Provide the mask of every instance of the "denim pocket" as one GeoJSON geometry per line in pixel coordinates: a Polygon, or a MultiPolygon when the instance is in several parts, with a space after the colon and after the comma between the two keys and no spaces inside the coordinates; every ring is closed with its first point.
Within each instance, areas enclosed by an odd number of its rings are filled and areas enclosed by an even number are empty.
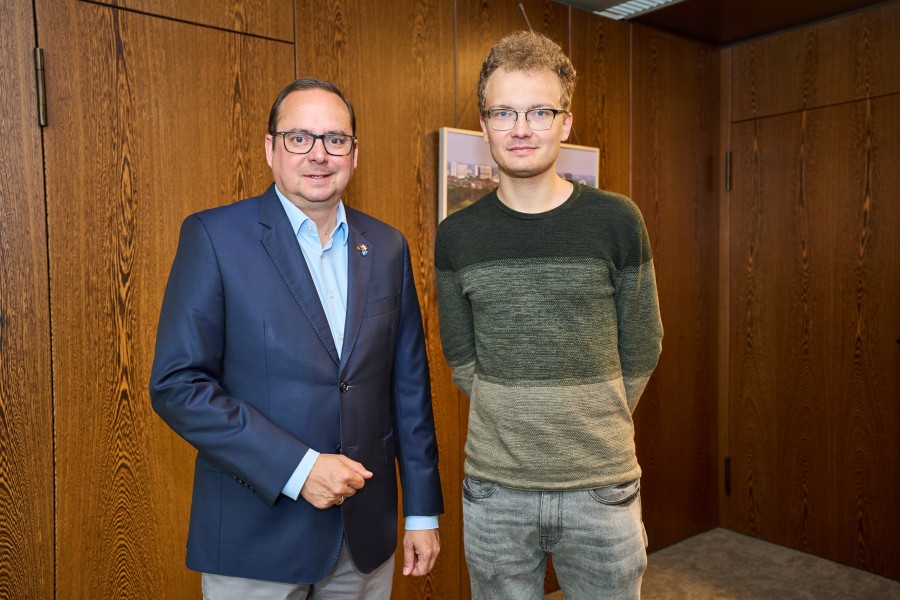
{"type": "Polygon", "coordinates": [[[463,482],[463,493],[464,497],[470,500],[484,499],[492,495],[499,484],[475,479],[466,476],[463,482]]]}
{"type": "Polygon", "coordinates": [[[640,488],[640,480],[638,479],[629,482],[615,485],[596,488],[590,490],[592,497],[599,502],[606,505],[623,505],[628,503],[638,496],[640,488]]]}

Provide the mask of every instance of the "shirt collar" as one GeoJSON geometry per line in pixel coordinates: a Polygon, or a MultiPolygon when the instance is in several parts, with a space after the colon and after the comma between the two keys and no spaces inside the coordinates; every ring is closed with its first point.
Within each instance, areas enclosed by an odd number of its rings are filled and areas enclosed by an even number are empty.
{"type": "MultiPolygon", "coordinates": [[[[291,224],[292,229],[295,235],[299,235],[306,222],[311,220],[305,213],[283,195],[276,185],[275,188],[276,193],[283,206],[291,224]]],[[[345,208],[342,201],[339,201],[336,208],[336,224],[335,229],[332,235],[334,242],[346,242],[348,224],[347,224],[345,208]]]]}

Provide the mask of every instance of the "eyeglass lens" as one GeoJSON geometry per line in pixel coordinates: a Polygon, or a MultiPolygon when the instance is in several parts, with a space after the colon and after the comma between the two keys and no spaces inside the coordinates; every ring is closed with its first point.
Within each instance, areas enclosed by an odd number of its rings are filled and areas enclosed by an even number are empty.
{"type": "Polygon", "coordinates": [[[493,128],[497,130],[507,130],[512,129],[517,121],[519,114],[524,114],[528,125],[534,130],[544,130],[549,129],[553,122],[557,113],[562,111],[558,111],[554,109],[540,108],[523,111],[516,111],[509,109],[493,109],[488,111],[488,117],[493,128]]]}
{"type": "Polygon", "coordinates": [[[316,135],[308,132],[298,131],[292,132],[280,132],[283,137],[285,148],[288,152],[299,154],[305,154],[311,151],[316,141],[321,139],[324,147],[327,153],[336,156],[341,156],[349,154],[352,149],[354,138],[346,135],[333,133],[316,135]]]}

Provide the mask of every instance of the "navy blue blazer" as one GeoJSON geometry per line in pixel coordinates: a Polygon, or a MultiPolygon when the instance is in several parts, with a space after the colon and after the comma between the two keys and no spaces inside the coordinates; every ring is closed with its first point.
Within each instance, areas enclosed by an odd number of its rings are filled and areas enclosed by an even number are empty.
{"type": "Polygon", "coordinates": [[[161,310],[150,389],[154,410],[181,436],[197,449],[186,563],[190,569],[216,574],[294,583],[311,583],[321,580],[335,564],[344,533],[356,567],[369,573],[390,557],[397,545],[397,470],[400,474],[405,515],[439,515],[443,509],[424,334],[406,240],[398,230],[348,207],[348,305],[343,348],[339,359],[326,317],[289,220],[272,185],[263,195],[191,215],[184,221],[161,310]],[[296,502],[279,493],[309,448],[322,453],[343,453],[375,473],[360,491],[339,506],[320,511],[299,497],[296,502]]]}

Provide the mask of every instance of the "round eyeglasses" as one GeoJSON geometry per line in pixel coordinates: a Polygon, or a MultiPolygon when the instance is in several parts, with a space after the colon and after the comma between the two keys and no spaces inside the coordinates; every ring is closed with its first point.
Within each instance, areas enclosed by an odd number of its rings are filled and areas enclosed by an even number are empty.
{"type": "Polygon", "coordinates": [[[307,154],[312,150],[317,140],[322,140],[322,144],[327,154],[335,156],[344,156],[350,154],[356,140],[356,136],[334,133],[329,133],[317,135],[304,131],[285,131],[276,133],[273,135],[281,135],[286,150],[291,153],[298,154],[307,154]]]}
{"type": "Polygon", "coordinates": [[[560,109],[546,108],[535,108],[524,111],[519,111],[503,108],[495,108],[484,111],[483,114],[488,120],[494,130],[503,131],[511,130],[515,126],[519,114],[524,114],[527,123],[531,129],[536,131],[549,129],[552,125],[557,115],[561,113],[567,114],[569,111],[560,109]]]}

